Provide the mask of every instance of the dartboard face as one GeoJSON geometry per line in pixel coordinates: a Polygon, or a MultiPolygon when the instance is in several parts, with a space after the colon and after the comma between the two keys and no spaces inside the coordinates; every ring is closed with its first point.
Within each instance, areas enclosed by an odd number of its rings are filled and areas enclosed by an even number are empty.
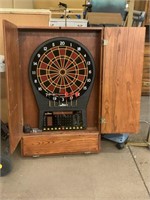
{"type": "Polygon", "coordinates": [[[86,93],[88,89],[93,82],[95,73],[94,61],[90,53],[86,47],[78,41],[68,38],[60,38],[59,37],[47,41],[43,43],[34,51],[30,60],[29,69],[30,76],[32,83],[38,92],[47,98],[53,101],[59,101],[65,98],[69,100],[73,100],[81,97],[85,93],[86,93]]]}

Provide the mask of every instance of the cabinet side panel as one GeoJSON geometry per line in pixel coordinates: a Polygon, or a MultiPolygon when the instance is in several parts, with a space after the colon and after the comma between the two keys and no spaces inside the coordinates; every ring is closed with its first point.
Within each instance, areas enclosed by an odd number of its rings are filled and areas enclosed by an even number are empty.
{"type": "Polygon", "coordinates": [[[21,80],[20,76],[19,55],[18,34],[17,28],[16,26],[12,24],[7,21],[4,21],[3,25],[4,29],[4,40],[5,54],[6,72],[7,86],[8,106],[8,120],[9,124],[10,144],[10,151],[12,154],[15,149],[21,138],[22,126],[22,110],[21,89],[21,80]]]}
{"type": "Polygon", "coordinates": [[[122,133],[126,132],[130,133],[134,133],[138,132],[139,126],[140,109],[141,87],[142,80],[143,62],[144,48],[145,28],[129,27],[131,28],[123,27],[119,28],[106,28],[104,34],[104,39],[108,41],[108,45],[104,46],[103,76],[103,81],[102,104],[102,118],[101,133],[122,133]]]}

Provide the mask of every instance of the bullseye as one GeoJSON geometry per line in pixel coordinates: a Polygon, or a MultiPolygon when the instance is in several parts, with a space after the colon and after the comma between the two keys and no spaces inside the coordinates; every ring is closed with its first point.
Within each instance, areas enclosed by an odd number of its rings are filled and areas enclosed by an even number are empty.
{"type": "Polygon", "coordinates": [[[60,69],[59,74],[62,76],[66,75],[66,70],[64,69],[60,69]]]}

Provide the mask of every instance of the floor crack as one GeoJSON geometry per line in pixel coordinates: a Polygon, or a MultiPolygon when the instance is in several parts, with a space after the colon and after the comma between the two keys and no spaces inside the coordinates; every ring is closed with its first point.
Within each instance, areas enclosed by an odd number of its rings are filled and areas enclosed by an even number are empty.
{"type": "Polygon", "coordinates": [[[150,198],[150,192],[146,184],[143,176],[138,165],[133,153],[130,147],[131,146],[128,146],[129,150],[134,162],[139,173],[143,183],[146,189],[149,196],[150,198]]]}

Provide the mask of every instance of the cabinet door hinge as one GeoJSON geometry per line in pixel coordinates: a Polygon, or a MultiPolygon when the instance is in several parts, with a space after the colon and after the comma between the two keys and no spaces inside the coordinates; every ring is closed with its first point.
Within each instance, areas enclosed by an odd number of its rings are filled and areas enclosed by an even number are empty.
{"type": "Polygon", "coordinates": [[[105,124],[106,123],[106,119],[104,118],[102,118],[99,120],[100,124],[105,124]]]}
{"type": "Polygon", "coordinates": [[[102,40],[102,45],[104,46],[108,45],[109,41],[105,39],[102,40]]]}

